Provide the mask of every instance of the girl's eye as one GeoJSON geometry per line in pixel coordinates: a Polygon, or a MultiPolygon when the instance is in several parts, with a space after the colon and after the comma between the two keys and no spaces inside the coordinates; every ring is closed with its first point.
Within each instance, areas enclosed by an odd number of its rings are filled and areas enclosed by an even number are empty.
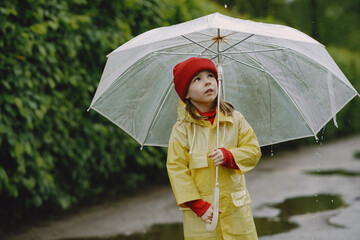
{"type": "Polygon", "coordinates": [[[208,77],[214,77],[214,75],[213,74],[209,74],[208,77]]]}
{"type": "Polygon", "coordinates": [[[194,81],[195,82],[201,80],[199,79],[201,78],[198,77],[194,78],[193,82],[194,81]]]}

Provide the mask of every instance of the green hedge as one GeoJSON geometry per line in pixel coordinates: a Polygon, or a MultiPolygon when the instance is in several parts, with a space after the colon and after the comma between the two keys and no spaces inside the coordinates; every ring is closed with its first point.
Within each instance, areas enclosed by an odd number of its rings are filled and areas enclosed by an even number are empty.
{"type": "Polygon", "coordinates": [[[137,143],[108,121],[93,111],[87,111],[100,78],[106,59],[106,54],[134,36],[152,28],[181,22],[215,11],[214,5],[195,0],[179,1],[163,0],[103,1],[67,0],[3,0],[0,4],[0,59],[1,84],[0,104],[1,108],[0,125],[0,222],[13,221],[21,217],[29,209],[51,206],[66,209],[80,201],[106,193],[110,190],[119,191],[133,189],[147,180],[156,178],[160,170],[164,175],[165,149],[146,147],[141,151],[137,143]],[[188,6],[192,11],[187,11],[188,6]]]}

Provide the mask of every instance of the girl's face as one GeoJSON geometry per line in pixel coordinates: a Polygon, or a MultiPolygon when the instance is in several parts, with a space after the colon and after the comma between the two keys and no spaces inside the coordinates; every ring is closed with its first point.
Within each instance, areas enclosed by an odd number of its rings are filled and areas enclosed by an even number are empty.
{"type": "Polygon", "coordinates": [[[203,112],[212,111],[213,103],[217,96],[217,81],[213,73],[209,71],[205,70],[196,74],[191,81],[188,90],[186,97],[188,99],[194,104],[196,108],[203,112]]]}

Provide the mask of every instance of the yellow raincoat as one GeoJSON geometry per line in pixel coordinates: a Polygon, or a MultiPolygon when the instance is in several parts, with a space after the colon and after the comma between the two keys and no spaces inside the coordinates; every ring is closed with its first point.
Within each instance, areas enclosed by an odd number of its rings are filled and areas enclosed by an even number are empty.
{"type": "Polygon", "coordinates": [[[217,228],[213,231],[207,231],[204,223],[185,203],[189,201],[200,199],[212,203],[215,184],[215,167],[211,159],[206,156],[216,149],[216,116],[213,125],[208,121],[194,119],[186,112],[184,103],[180,101],[178,107],[178,119],[172,130],[168,147],[167,168],[170,181],[178,205],[183,212],[184,234],[186,240],[215,239],[233,239],[250,240],[257,239],[256,231],[250,206],[251,200],[245,182],[244,174],[255,167],[262,155],[254,131],[239,112],[235,111],[232,116],[226,116],[221,112],[220,116],[219,139],[219,147],[224,147],[232,153],[239,170],[219,167],[218,172],[218,177],[220,193],[219,202],[220,213],[217,228]]]}

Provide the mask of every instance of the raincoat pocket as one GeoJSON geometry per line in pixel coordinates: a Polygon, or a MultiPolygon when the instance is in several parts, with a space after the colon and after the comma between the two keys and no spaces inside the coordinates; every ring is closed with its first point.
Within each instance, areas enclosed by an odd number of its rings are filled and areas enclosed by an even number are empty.
{"type": "Polygon", "coordinates": [[[189,166],[190,169],[195,169],[208,167],[208,162],[206,153],[192,153],[190,157],[190,161],[189,166]]]}
{"type": "Polygon", "coordinates": [[[246,204],[250,204],[251,203],[251,199],[249,194],[247,190],[248,189],[242,189],[242,190],[231,193],[232,199],[235,206],[238,207],[242,206],[246,204]]]}

